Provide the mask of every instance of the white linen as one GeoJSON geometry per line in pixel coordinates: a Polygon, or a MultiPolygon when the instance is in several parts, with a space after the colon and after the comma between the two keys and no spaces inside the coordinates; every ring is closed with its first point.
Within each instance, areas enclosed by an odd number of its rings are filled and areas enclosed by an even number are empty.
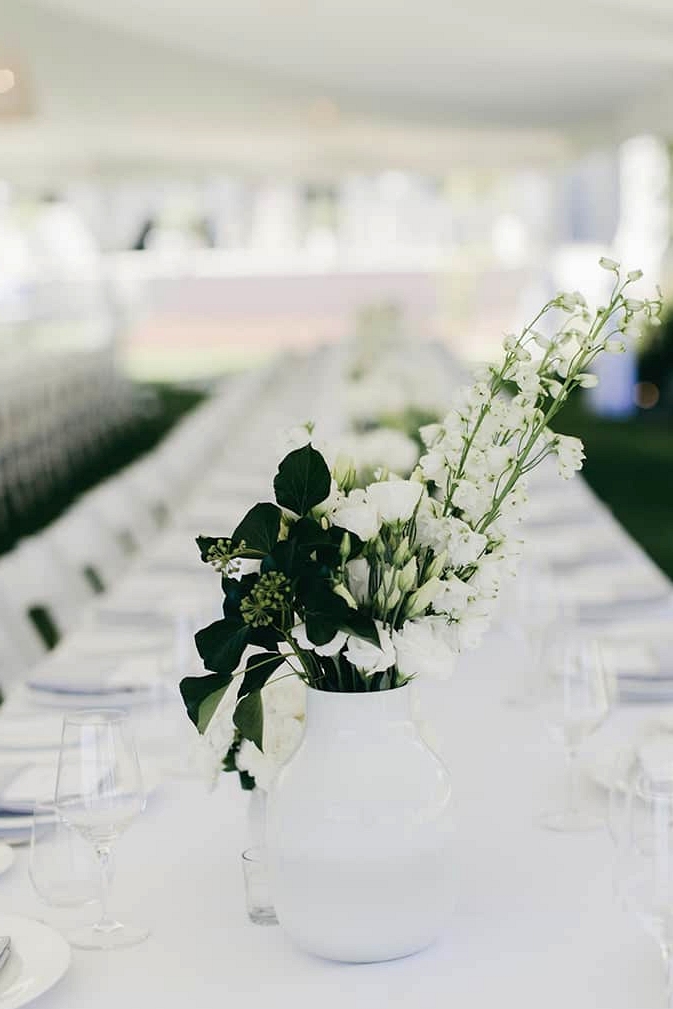
{"type": "MultiPolygon", "coordinates": [[[[72,968],[56,988],[41,998],[41,1009],[118,1009],[123,1005],[160,1006],[164,1009],[278,1006],[368,1009],[515,1006],[519,1009],[645,1009],[663,1003],[663,985],[658,950],[633,921],[617,911],[611,888],[612,845],[606,832],[572,836],[543,831],[535,816],[562,793],[564,766],[533,712],[504,704],[519,671],[522,652],[515,636],[494,630],[477,652],[461,656],[452,682],[419,685],[423,716],[430,722],[454,781],[455,829],[452,860],[456,901],[442,941],[417,956],[394,963],[353,967],[325,962],[295,950],[279,928],[254,927],[246,919],[240,856],[246,840],[246,800],[234,775],[223,776],[214,795],[190,774],[189,748],[195,734],[180,707],[175,687],[180,666],[173,627],[152,625],[164,655],[174,655],[172,690],[132,709],[143,764],[165,778],[144,814],[118,843],[112,904],[132,920],[149,924],[153,932],[145,945],[125,951],[106,953],[74,951],[72,968]]],[[[247,460],[274,475],[276,445],[260,436],[269,419],[261,416],[232,449],[238,464],[219,459],[217,481],[211,469],[194,491],[181,517],[97,607],[129,612],[140,608],[181,616],[197,603],[218,608],[218,576],[204,567],[200,581],[167,561],[188,556],[180,545],[195,517],[225,515],[221,527],[194,529],[194,533],[225,533],[242,512],[233,490],[240,485],[250,500],[247,460]]],[[[620,551],[618,582],[661,587],[662,576],[579,480],[546,497],[548,521],[533,524],[535,542],[560,535],[570,542],[570,527],[587,522],[620,551]]],[[[663,653],[660,643],[670,638],[670,610],[624,609],[617,621],[609,620],[609,639],[628,638],[620,663],[647,677],[663,653]]],[[[303,421],[339,397],[324,394],[335,385],[334,362],[323,359],[319,383],[308,362],[292,376],[295,392],[274,400],[276,428],[303,421]]],[[[83,654],[138,653],[138,624],[97,620],[93,609],[88,625],[59,646],[59,660],[80,666],[83,654]]],[[[0,881],[0,907],[13,913],[43,915],[27,876],[27,850],[17,848],[17,863],[0,881]]],[[[641,705],[620,708],[591,742],[597,748],[626,739],[656,711],[673,716],[673,709],[641,705]]],[[[598,581],[591,560],[567,572],[548,557],[558,583],[579,586],[586,599],[606,602],[604,586],[612,583],[615,564],[602,569],[598,581]]],[[[37,710],[28,690],[15,689],[0,714],[0,726],[37,710]]],[[[17,754],[0,754],[0,769],[17,760],[17,754]]],[[[596,789],[593,800],[603,804],[606,796],[596,789]]],[[[533,517],[544,520],[545,505],[533,517]]]]}

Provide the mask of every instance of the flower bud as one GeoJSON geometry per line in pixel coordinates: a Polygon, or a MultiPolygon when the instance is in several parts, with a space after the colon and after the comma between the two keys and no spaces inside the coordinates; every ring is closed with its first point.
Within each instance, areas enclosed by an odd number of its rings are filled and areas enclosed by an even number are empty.
{"type": "Polygon", "coordinates": [[[616,261],[607,257],[601,257],[599,260],[599,265],[604,269],[609,271],[618,272],[621,265],[616,261]]]}
{"type": "Polygon", "coordinates": [[[409,557],[410,551],[410,544],[408,536],[405,536],[400,542],[394,552],[392,560],[396,567],[403,567],[409,557]]]}
{"type": "Polygon", "coordinates": [[[333,586],[333,592],[344,600],[351,609],[357,609],[357,602],[343,583],[338,583],[333,586]]]}
{"type": "Polygon", "coordinates": [[[638,269],[638,270],[629,271],[627,274],[627,280],[631,282],[637,281],[637,280],[641,279],[643,275],[643,271],[638,269]]]}
{"type": "Polygon", "coordinates": [[[400,591],[405,594],[411,591],[415,587],[418,570],[416,557],[412,556],[400,572],[398,580],[400,591]]]}
{"type": "Polygon", "coordinates": [[[354,487],[357,478],[356,467],[353,458],[346,453],[340,452],[336,458],[332,473],[339,489],[347,493],[354,487]]]}
{"type": "Polygon", "coordinates": [[[591,373],[581,373],[576,376],[577,383],[583,388],[592,388],[598,385],[598,377],[591,373]]]}
{"type": "Polygon", "coordinates": [[[341,541],[340,548],[340,556],[342,561],[346,561],[350,555],[351,547],[351,539],[350,535],[348,531],[346,531],[343,536],[341,541]]]}
{"type": "Polygon", "coordinates": [[[609,340],[605,342],[604,348],[607,353],[619,354],[625,352],[626,346],[622,341],[618,340],[609,340]]]}
{"type": "Polygon", "coordinates": [[[427,608],[442,590],[443,586],[439,578],[433,576],[408,597],[405,615],[407,619],[411,619],[424,613],[427,608]]]}
{"type": "Polygon", "coordinates": [[[426,575],[428,579],[432,579],[441,575],[446,567],[448,556],[447,552],[445,549],[431,561],[426,570],[426,575]]]}
{"type": "Polygon", "coordinates": [[[629,312],[637,312],[642,310],[645,306],[645,302],[639,299],[627,298],[624,303],[626,308],[629,312]]]}

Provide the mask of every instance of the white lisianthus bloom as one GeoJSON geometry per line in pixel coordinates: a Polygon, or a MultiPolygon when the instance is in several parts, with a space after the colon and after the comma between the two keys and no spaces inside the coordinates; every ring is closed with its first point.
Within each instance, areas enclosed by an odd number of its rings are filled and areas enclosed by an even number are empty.
{"type": "Polygon", "coordinates": [[[393,632],[393,641],[397,658],[397,667],[404,676],[425,676],[440,680],[446,680],[452,675],[457,655],[451,646],[445,617],[425,617],[405,622],[401,629],[393,632]]]}
{"type": "Polygon", "coordinates": [[[452,573],[442,580],[442,590],[435,598],[432,605],[435,612],[455,617],[462,613],[466,609],[469,598],[475,594],[476,588],[471,581],[469,585],[464,582],[452,573]]]}
{"type": "Polygon", "coordinates": [[[455,634],[455,639],[457,646],[457,651],[471,650],[479,646],[484,634],[489,628],[492,620],[493,600],[478,599],[470,603],[456,623],[449,625],[449,631],[455,634]]]}
{"type": "Polygon", "coordinates": [[[347,585],[351,594],[358,604],[363,605],[369,603],[369,589],[370,567],[366,558],[360,557],[348,562],[345,567],[347,585]]]}
{"type": "Polygon", "coordinates": [[[383,671],[395,665],[396,657],[390,634],[380,621],[375,621],[379,639],[379,646],[355,635],[349,635],[348,640],[348,645],[344,653],[345,658],[360,672],[368,676],[383,671]]]}
{"type": "Polygon", "coordinates": [[[382,522],[388,523],[405,522],[409,520],[417,506],[424,489],[422,484],[415,481],[401,480],[389,480],[370,484],[366,489],[367,501],[376,507],[382,522]]]}
{"type": "Polygon", "coordinates": [[[332,639],[323,645],[316,645],[309,638],[306,632],[306,627],[305,623],[300,623],[293,628],[291,635],[296,641],[301,650],[312,651],[321,656],[333,656],[339,652],[346,642],[347,638],[347,634],[341,630],[337,631],[332,639]]]}
{"type": "Polygon", "coordinates": [[[582,462],[585,457],[583,447],[582,441],[576,437],[561,435],[557,435],[555,449],[557,455],[558,471],[561,477],[568,480],[574,473],[582,468],[582,462]]]}
{"type": "Polygon", "coordinates": [[[376,537],[380,528],[381,522],[377,508],[368,501],[365,491],[356,488],[343,500],[339,504],[332,514],[332,520],[334,524],[356,534],[362,540],[366,542],[376,537]]]}

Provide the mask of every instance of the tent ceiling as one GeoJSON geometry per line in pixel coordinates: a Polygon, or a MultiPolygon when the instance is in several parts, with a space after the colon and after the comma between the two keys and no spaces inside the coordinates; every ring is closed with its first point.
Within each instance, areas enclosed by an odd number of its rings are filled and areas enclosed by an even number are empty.
{"type": "Polygon", "coordinates": [[[352,106],[402,117],[472,125],[572,126],[615,117],[632,98],[668,84],[673,73],[673,3],[669,0],[518,0],[453,0],[344,0],[247,0],[243,3],[202,0],[167,3],[163,0],[116,0],[112,5],[95,0],[46,0],[51,6],[154,40],[185,48],[250,72],[271,83],[327,96],[352,106]]]}
{"type": "Polygon", "coordinates": [[[673,1],[665,0],[495,0],[419,0],[411,6],[404,0],[246,0],[243,4],[217,0],[2,0],[0,7],[0,61],[24,68],[35,114],[23,123],[8,118],[0,133],[0,173],[36,168],[39,150],[45,170],[59,166],[112,170],[126,166],[250,167],[320,174],[347,169],[389,166],[445,171],[452,166],[547,162],[563,158],[581,146],[608,141],[645,129],[673,130],[673,1]]]}

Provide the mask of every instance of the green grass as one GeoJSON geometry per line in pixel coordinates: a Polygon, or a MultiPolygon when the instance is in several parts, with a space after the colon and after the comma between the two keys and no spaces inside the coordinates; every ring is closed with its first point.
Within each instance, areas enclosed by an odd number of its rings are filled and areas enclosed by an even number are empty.
{"type": "Polygon", "coordinates": [[[553,426],[560,432],[578,436],[583,440],[587,457],[583,474],[600,498],[606,502],[617,518],[668,575],[673,577],[673,423],[668,415],[642,413],[630,419],[615,421],[598,418],[589,413],[577,399],[568,404],[553,426]]]}

